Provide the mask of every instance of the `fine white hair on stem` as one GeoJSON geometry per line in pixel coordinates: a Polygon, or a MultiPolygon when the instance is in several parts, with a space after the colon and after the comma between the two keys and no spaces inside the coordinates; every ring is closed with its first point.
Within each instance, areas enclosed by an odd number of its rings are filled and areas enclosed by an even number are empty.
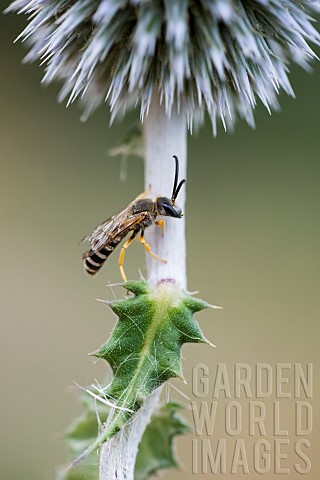
{"type": "Polygon", "coordinates": [[[84,119],[103,102],[108,102],[113,118],[139,103],[141,119],[147,114],[154,92],[160,92],[168,115],[176,105],[183,107],[189,126],[203,120],[205,111],[209,113],[215,134],[219,118],[225,129],[232,127],[237,117],[245,119],[250,125],[254,125],[253,111],[258,98],[269,111],[279,108],[277,96],[280,88],[293,97],[293,92],[288,77],[288,64],[295,63],[308,70],[310,60],[316,56],[309,44],[319,44],[320,37],[313,25],[312,13],[320,10],[320,2],[313,0],[249,0],[165,0],[159,1],[126,0],[15,0],[7,10],[29,15],[29,23],[19,37],[29,45],[30,49],[25,61],[39,61],[46,66],[43,83],[61,80],[63,84],[59,99],[70,103],[79,98],[85,104],[84,119]]]}
{"type": "MultiPolygon", "coordinates": [[[[187,173],[187,133],[185,116],[174,109],[171,113],[170,118],[166,115],[164,106],[159,104],[159,99],[154,96],[148,115],[144,123],[145,161],[145,188],[151,185],[151,195],[154,199],[158,196],[171,196],[175,169],[173,155],[177,156],[179,160],[180,179],[186,179],[187,173]]],[[[153,227],[147,230],[145,236],[155,254],[166,260],[166,263],[160,262],[147,255],[147,262],[149,281],[153,284],[163,280],[173,279],[181,288],[187,289],[186,264],[185,215],[180,219],[171,218],[165,219],[165,232],[163,237],[160,228],[153,227]]],[[[186,191],[187,186],[183,185],[176,202],[183,212],[185,211],[186,191]]]]}
{"type": "MultiPolygon", "coordinates": [[[[107,442],[102,445],[100,457],[100,480],[118,480],[122,479],[130,480],[134,480],[134,470],[135,462],[138,451],[139,444],[145,429],[151,418],[152,413],[159,403],[160,389],[156,389],[145,401],[143,406],[134,416],[131,422],[107,442]]],[[[109,417],[112,418],[112,410],[109,417]]]]}

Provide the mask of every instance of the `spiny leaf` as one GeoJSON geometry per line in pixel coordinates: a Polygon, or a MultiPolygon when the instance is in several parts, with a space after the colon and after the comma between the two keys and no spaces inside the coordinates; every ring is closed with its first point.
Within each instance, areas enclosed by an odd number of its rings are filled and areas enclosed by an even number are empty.
{"type": "MultiPolygon", "coordinates": [[[[135,467],[135,480],[146,480],[162,469],[175,467],[178,465],[173,448],[173,441],[175,436],[189,431],[189,427],[184,418],[176,412],[181,408],[179,404],[171,402],[163,405],[155,411],[141,441],[135,467]]],[[[67,433],[65,439],[70,459],[71,460],[79,454],[85,446],[90,445],[96,437],[99,425],[97,420],[105,421],[110,411],[109,407],[98,403],[86,393],[81,395],[81,397],[85,410],[84,414],[75,419],[67,433]]],[[[60,472],[59,480],[97,480],[99,475],[99,465],[98,458],[94,452],[85,461],[74,468],[65,472],[60,472]]]]}
{"type": "Polygon", "coordinates": [[[134,294],[122,300],[106,303],[118,317],[118,321],[108,341],[92,354],[107,361],[113,370],[113,379],[100,395],[102,401],[111,402],[114,406],[104,427],[93,443],[75,460],[75,464],[84,459],[120,430],[140,408],[145,398],[154,390],[170,378],[182,377],[181,356],[181,348],[184,343],[191,343],[207,342],[193,316],[194,313],[208,306],[205,302],[194,298],[189,294],[178,289],[174,283],[164,282],[152,289],[146,281],[131,281],[123,284],[124,288],[134,294]]]}

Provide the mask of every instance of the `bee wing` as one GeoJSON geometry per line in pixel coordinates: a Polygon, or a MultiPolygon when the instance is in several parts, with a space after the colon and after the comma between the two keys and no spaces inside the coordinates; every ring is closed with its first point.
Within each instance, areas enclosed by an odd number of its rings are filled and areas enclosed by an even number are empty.
{"type": "Polygon", "coordinates": [[[89,233],[81,239],[80,244],[86,242],[90,244],[92,244],[93,240],[98,237],[102,234],[106,234],[108,236],[114,226],[118,221],[118,218],[121,218],[126,209],[110,217],[98,225],[89,233]]]}
{"type": "Polygon", "coordinates": [[[93,251],[98,251],[104,246],[118,237],[122,238],[137,224],[142,221],[145,216],[147,212],[143,212],[132,214],[129,207],[119,213],[115,215],[101,224],[96,227],[91,234],[88,235],[84,240],[88,241],[93,251]]]}

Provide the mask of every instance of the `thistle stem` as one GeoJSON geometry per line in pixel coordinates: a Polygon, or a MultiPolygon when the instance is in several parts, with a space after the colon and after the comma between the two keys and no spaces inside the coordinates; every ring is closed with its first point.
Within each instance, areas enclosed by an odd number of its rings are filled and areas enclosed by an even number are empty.
{"type": "MultiPolygon", "coordinates": [[[[166,115],[164,106],[160,104],[158,97],[154,97],[147,117],[144,123],[145,169],[145,181],[146,191],[150,186],[152,199],[158,196],[171,197],[174,175],[175,164],[172,156],[177,154],[180,164],[180,178],[186,178],[187,140],[187,134],[186,121],[184,115],[180,115],[176,110],[172,111],[170,117],[166,115]]],[[[153,412],[159,402],[161,388],[157,388],[147,399],[142,407],[133,418],[129,425],[125,426],[122,430],[102,446],[100,456],[100,480],[134,480],[134,467],[140,441],[153,412]]],[[[147,253],[147,263],[148,279],[153,285],[162,280],[173,280],[182,288],[186,288],[187,284],[186,273],[186,256],[185,217],[180,219],[166,218],[165,233],[163,238],[160,228],[153,226],[146,230],[146,239],[154,253],[165,259],[166,263],[155,260],[147,253]]],[[[183,186],[176,203],[184,210],[186,194],[183,186]]]]}
{"type": "MultiPolygon", "coordinates": [[[[170,118],[166,115],[164,106],[159,104],[157,97],[151,104],[148,116],[144,123],[145,167],[145,188],[151,187],[151,195],[154,199],[158,196],[164,196],[171,197],[175,167],[173,155],[178,155],[180,168],[180,179],[186,178],[187,162],[187,132],[185,115],[180,115],[175,109],[171,113],[170,118]]],[[[149,281],[154,284],[165,279],[174,279],[181,288],[186,288],[187,284],[186,273],[186,250],[185,227],[185,217],[178,219],[165,217],[165,233],[163,239],[160,227],[151,227],[146,230],[146,239],[155,254],[166,260],[166,263],[154,260],[151,256],[147,254],[147,266],[149,281]]],[[[185,211],[186,189],[183,185],[177,200],[177,205],[185,211]]]]}

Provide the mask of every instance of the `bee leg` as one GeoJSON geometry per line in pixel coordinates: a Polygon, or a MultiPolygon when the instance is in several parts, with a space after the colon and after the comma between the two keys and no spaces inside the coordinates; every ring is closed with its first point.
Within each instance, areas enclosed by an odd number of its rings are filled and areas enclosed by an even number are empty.
{"type": "Polygon", "coordinates": [[[128,280],[127,279],[123,266],[125,255],[125,253],[127,249],[130,245],[135,237],[136,233],[135,231],[130,238],[126,241],[121,249],[121,251],[119,257],[118,264],[123,281],[125,282],[128,280]]]}
{"type": "Polygon", "coordinates": [[[162,232],[162,237],[164,236],[165,226],[165,221],[163,220],[158,220],[160,221],[156,221],[155,224],[161,228],[162,232]]]}
{"type": "Polygon", "coordinates": [[[151,190],[151,185],[149,185],[147,190],[138,195],[131,203],[131,204],[136,202],[136,201],[141,199],[150,194],[151,190]]]}
{"type": "Polygon", "coordinates": [[[147,243],[146,242],[144,236],[144,231],[142,231],[139,239],[142,244],[148,253],[154,258],[162,262],[167,263],[167,261],[161,258],[152,252],[151,249],[150,245],[147,243]]]}

